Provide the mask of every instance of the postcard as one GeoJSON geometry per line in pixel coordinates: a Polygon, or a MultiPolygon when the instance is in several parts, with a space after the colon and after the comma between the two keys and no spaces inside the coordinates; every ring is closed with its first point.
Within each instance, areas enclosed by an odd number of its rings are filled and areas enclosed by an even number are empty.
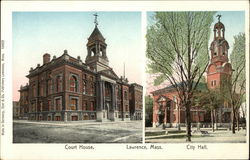
{"type": "Polygon", "coordinates": [[[20,2],[4,1],[1,13],[1,153],[1,159],[141,159],[249,159],[249,93],[249,26],[249,3],[245,1],[137,1],[44,1],[20,2]]]}

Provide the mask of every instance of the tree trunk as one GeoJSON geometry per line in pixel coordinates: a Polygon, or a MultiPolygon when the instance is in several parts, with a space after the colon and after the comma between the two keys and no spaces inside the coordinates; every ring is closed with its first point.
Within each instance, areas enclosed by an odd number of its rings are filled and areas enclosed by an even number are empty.
{"type": "Polygon", "coordinates": [[[178,126],[178,131],[182,130],[181,129],[180,122],[180,106],[178,104],[178,124],[177,128],[178,126]]]}
{"type": "Polygon", "coordinates": [[[197,130],[200,131],[200,125],[199,112],[197,108],[197,110],[197,130]]]}
{"type": "Polygon", "coordinates": [[[187,136],[186,140],[187,142],[191,142],[191,126],[190,111],[190,105],[189,104],[191,103],[186,103],[185,108],[186,106],[186,136],[187,136]]]}
{"type": "Polygon", "coordinates": [[[211,120],[212,130],[214,133],[214,120],[213,109],[211,109],[211,120]]]}
{"type": "Polygon", "coordinates": [[[237,131],[241,130],[240,129],[239,124],[239,118],[240,116],[238,112],[237,113],[237,131]]]}
{"type": "Polygon", "coordinates": [[[235,111],[233,107],[232,112],[232,133],[235,134],[235,111]]]}
{"type": "Polygon", "coordinates": [[[218,130],[217,123],[218,120],[217,119],[216,109],[213,110],[214,116],[214,121],[215,125],[214,123],[215,129],[216,130],[218,130]]]}

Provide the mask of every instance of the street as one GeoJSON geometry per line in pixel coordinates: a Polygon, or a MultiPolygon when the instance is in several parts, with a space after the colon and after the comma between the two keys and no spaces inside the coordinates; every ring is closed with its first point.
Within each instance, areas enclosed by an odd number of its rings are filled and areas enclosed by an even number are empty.
{"type": "Polygon", "coordinates": [[[22,121],[13,121],[13,143],[142,143],[142,121],[116,122],[103,122],[105,123],[97,122],[91,122],[87,123],[78,121],[79,122],[48,122],[44,121],[40,122],[22,121]]]}

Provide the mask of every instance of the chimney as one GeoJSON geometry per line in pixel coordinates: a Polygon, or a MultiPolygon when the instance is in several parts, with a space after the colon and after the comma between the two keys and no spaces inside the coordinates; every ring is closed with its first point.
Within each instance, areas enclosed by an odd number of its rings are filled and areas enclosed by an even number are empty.
{"type": "Polygon", "coordinates": [[[50,61],[50,54],[46,53],[43,55],[43,64],[49,63],[50,61]]]}

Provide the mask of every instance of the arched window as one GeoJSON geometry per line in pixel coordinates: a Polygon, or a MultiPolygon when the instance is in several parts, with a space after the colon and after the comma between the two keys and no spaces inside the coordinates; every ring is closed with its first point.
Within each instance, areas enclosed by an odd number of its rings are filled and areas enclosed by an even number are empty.
{"type": "Polygon", "coordinates": [[[56,79],[56,90],[57,92],[61,92],[62,90],[62,80],[61,76],[57,76],[56,79]]]}
{"type": "Polygon", "coordinates": [[[83,80],[83,94],[86,94],[86,82],[87,81],[83,80]]]}
{"type": "Polygon", "coordinates": [[[75,92],[77,92],[77,78],[75,76],[71,76],[70,79],[70,91],[75,92]]]}

